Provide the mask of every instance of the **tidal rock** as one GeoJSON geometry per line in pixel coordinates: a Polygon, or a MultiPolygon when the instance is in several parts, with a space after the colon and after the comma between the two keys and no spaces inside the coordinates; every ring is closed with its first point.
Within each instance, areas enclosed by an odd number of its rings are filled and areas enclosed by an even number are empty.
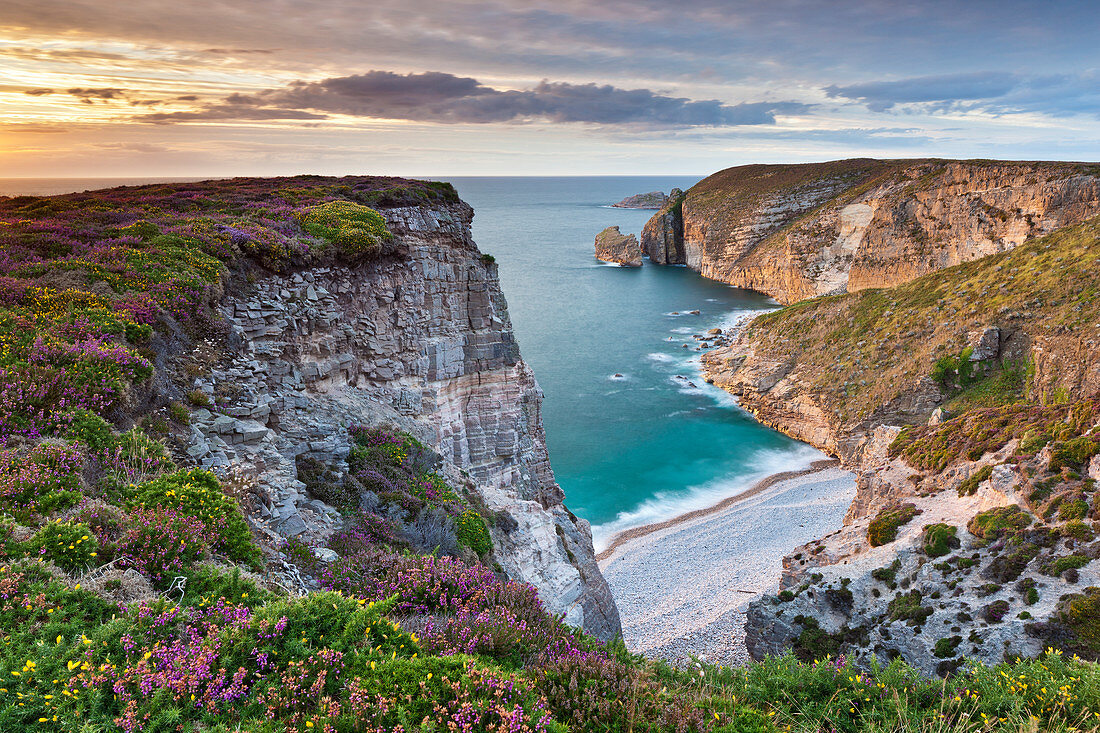
{"type": "Polygon", "coordinates": [[[642,255],[640,247],[634,234],[622,235],[617,226],[613,226],[605,229],[598,234],[595,240],[595,252],[597,259],[630,267],[640,267],[642,263],[642,255]]]}

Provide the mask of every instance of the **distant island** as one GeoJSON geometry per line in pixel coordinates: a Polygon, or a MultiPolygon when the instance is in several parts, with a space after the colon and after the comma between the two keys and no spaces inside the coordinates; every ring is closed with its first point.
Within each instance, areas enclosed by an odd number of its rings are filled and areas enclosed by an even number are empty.
{"type": "Polygon", "coordinates": [[[627,197],[611,206],[618,208],[643,209],[659,209],[663,207],[667,201],[668,197],[662,191],[654,191],[627,197]]]}

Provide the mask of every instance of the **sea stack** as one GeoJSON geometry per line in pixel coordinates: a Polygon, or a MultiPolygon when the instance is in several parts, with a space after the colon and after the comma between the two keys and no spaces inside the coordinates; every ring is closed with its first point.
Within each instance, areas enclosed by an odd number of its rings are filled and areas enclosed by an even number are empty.
{"type": "Polygon", "coordinates": [[[640,246],[634,234],[622,235],[617,225],[605,229],[598,234],[595,239],[595,256],[602,261],[616,263],[622,266],[633,267],[640,267],[642,263],[642,254],[640,246]]]}

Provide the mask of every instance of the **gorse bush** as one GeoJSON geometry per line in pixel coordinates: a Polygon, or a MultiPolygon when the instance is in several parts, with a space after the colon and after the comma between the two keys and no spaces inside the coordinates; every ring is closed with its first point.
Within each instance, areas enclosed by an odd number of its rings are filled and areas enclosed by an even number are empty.
{"type": "Polygon", "coordinates": [[[374,258],[381,254],[383,242],[391,240],[393,236],[386,227],[385,219],[375,210],[350,201],[332,201],[299,211],[295,216],[307,231],[332,245],[343,255],[353,260],[374,258]]]}
{"type": "Polygon", "coordinates": [[[98,553],[98,543],[87,526],[74,522],[55,521],[46,523],[28,543],[28,550],[44,559],[50,560],[63,569],[72,571],[85,570],[95,563],[98,553]]]}
{"type": "Polygon", "coordinates": [[[208,471],[192,469],[181,471],[150,481],[135,488],[132,503],[135,507],[144,508],[163,507],[172,509],[179,514],[197,519],[202,525],[209,538],[212,549],[223,553],[232,560],[258,566],[262,558],[262,554],[254,542],[237,502],[223,493],[216,477],[208,471]]]}

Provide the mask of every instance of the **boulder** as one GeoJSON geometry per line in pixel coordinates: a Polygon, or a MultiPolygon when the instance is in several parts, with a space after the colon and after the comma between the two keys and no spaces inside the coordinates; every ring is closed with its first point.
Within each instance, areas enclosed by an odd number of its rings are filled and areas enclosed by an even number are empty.
{"type": "Polygon", "coordinates": [[[997,358],[1000,351],[1000,329],[996,327],[988,327],[980,331],[971,332],[968,345],[972,350],[969,359],[972,362],[984,361],[997,358]]]}
{"type": "Polygon", "coordinates": [[[595,253],[598,260],[615,263],[623,266],[638,267],[642,266],[642,254],[640,246],[634,234],[623,235],[616,225],[605,229],[596,236],[595,243],[595,253]]]}

